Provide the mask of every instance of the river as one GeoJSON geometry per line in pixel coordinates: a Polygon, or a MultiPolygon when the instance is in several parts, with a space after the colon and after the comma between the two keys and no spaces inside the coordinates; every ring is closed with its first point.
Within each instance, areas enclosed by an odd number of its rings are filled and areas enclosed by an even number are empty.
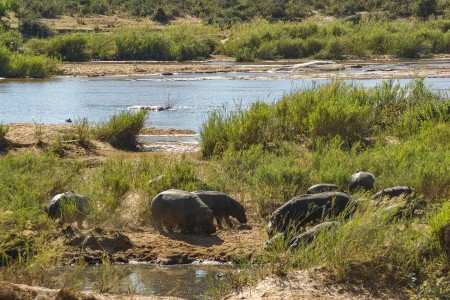
{"type": "MultiPolygon", "coordinates": [[[[47,79],[32,79],[0,80],[0,123],[11,123],[24,122],[53,124],[64,123],[64,119],[79,120],[86,117],[91,123],[106,121],[109,117],[134,105],[144,105],[173,106],[173,110],[150,112],[146,127],[189,129],[197,131],[211,110],[226,107],[229,111],[237,107],[246,108],[255,100],[276,101],[286,94],[303,89],[314,83],[322,84],[330,80],[322,79],[279,79],[281,73],[221,73],[219,74],[198,74],[165,76],[159,75],[100,77],[63,77],[47,79]]],[[[426,78],[425,82],[432,85],[432,89],[449,92],[450,88],[450,78],[426,78]]],[[[382,79],[352,80],[366,87],[372,87],[380,83],[382,79]]],[[[399,79],[400,84],[406,84],[409,79],[399,79]]]]}

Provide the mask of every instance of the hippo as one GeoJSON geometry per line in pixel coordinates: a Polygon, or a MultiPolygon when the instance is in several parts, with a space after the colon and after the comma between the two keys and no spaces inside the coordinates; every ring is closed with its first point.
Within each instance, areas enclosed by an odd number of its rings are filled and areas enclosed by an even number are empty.
{"type": "Polygon", "coordinates": [[[416,191],[412,188],[408,186],[396,186],[389,188],[385,188],[375,194],[372,198],[375,199],[386,197],[390,198],[397,197],[402,195],[404,196],[408,196],[414,194],[416,191]]]}
{"type": "Polygon", "coordinates": [[[315,194],[325,192],[339,191],[339,186],[338,186],[334,184],[324,183],[320,183],[322,184],[316,184],[312,186],[309,188],[308,189],[306,193],[309,194],[315,194]]]}
{"type": "Polygon", "coordinates": [[[78,228],[82,228],[83,222],[86,218],[88,222],[87,214],[90,210],[90,206],[88,198],[82,195],[70,191],[55,195],[51,200],[47,208],[47,213],[50,218],[55,219],[59,219],[61,223],[72,223],[76,220],[78,228]]]}
{"type": "Polygon", "coordinates": [[[289,248],[293,249],[298,247],[302,243],[304,244],[312,242],[319,233],[324,230],[330,229],[341,224],[340,222],[334,221],[329,221],[318,224],[314,226],[308,230],[300,234],[296,234],[295,232],[291,232],[287,231],[278,233],[265,243],[264,250],[271,250],[278,247],[276,246],[282,244],[284,249],[289,248]]]}
{"type": "Polygon", "coordinates": [[[308,230],[300,234],[293,238],[289,244],[290,249],[291,248],[297,248],[301,243],[306,244],[311,242],[315,239],[318,234],[324,230],[329,230],[340,225],[341,225],[341,223],[336,221],[327,221],[329,222],[324,222],[316,225],[311,228],[308,230]]]}
{"type": "Polygon", "coordinates": [[[306,194],[295,197],[283,205],[273,212],[270,218],[267,230],[269,237],[277,232],[284,232],[291,229],[295,230],[311,222],[315,222],[326,216],[337,216],[346,209],[347,205],[350,201],[350,195],[340,192],[322,192],[324,193],[312,194],[306,194]]]}
{"type": "Polygon", "coordinates": [[[226,194],[221,192],[215,191],[208,191],[199,190],[191,193],[196,194],[211,210],[219,228],[223,228],[222,225],[222,220],[225,220],[229,227],[232,227],[232,223],[229,218],[230,216],[235,218],[241,223],[247,223],[247,220],[245,208],[237,201],[226,194]]]}
{"type": "Polygon", "coordinates": [[[150,208],[153,220],[155,226],[162,235],[164,233],[163,224],[164,224],[169,232],[172,233],[174,225],[178,227],[181,232],[193,232],[197,230],[212,234],[216,232],[216,229],[213,223],[213,217],[212,212],[204,202],[195,194],[181,190],[171,189],[160,193],[153,198],[151,202],[150,208]]]}
{"type": "Polygon", "coordinates": [[[364,191],[368,191],[373,189],[375,180],[375,176],[372,174],[363,170],[352,175],[351,178],[349,185],[349,190],[350,192],[354,192],[358,190],[359,189],[363,189],[364,191]]]}

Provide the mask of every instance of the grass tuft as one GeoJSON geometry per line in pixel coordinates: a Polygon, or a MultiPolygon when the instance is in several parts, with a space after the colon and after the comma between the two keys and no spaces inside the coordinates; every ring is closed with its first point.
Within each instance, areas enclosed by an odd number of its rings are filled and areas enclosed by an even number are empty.
{"type": "Polygon", "coordinates": [[[107,142],[117,149],[136,150],[139,144],[137,136],[144,126],[147,117],[147,113],[144,109],[136,113],[125,111],[111,117],[109,121],[99,125],[96,131],[96,136],[99,140],[107,142]]]}

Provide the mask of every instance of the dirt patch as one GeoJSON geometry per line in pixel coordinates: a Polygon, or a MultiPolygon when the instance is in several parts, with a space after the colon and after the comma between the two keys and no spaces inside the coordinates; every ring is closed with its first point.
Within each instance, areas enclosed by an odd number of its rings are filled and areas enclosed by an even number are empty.
{"type": "Polygon", "coordinates": [[[245,288],[238,292],[234,292],[223,298],[228,300],[237,299],[310,299],[330,300],[365,299],[409,299],[405,291],[400,290],[393,292],[384,290],[382,291],[360,284],[338,283],[330,278],[331,276],[330,272],[324,268],[316,268],[318,269],[294,271],[283,277],[274,276],[268,277],[245,288]]]}
{"type": "Polygon", "coordinates": [[[35,286],[30,286],[22,284],[16,284],[0,281],[0,299],[5,300],[38,300],[36,299],[45,300],[105,300],[109,299],[113,300],[126,299],[142,300],[161,299],[178,299],[180,298],[168,297],[149,296],[131,295],[114,295],[90,293],[82,293],[69,289],[64,289],[58,290],[35,286]]]}

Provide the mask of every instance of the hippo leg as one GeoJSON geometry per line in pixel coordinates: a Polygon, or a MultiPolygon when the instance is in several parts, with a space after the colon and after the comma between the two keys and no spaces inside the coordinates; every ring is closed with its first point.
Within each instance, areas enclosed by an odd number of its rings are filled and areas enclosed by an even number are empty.
{"type": "Polygon", "coordinates": [[[161,219],[155,219],[154,222],[155,226],[159,232],[159,233],[163,234],[164,232],[164,230],[162,224],[161,219]]]}
{"type": "Polygon", "coordinates": [[[223,229],[222,222],[221,223],[221,218],[217,216],[215,216],[215,217],[217,224],[217,225],[219,229],[223,229]]]}
{"type": "Polygon", "coordinates": [[[231,228],[233,227],[233,224],[230,219],[229,216],[227,216],[224,218],[228,226],[231,228]]]}
{"type": "Polygon", "coordinates": [[[78,229],[82,229],[83,227],[83,219],[81,218],[77,218],[77,227],[78,229]]]}

